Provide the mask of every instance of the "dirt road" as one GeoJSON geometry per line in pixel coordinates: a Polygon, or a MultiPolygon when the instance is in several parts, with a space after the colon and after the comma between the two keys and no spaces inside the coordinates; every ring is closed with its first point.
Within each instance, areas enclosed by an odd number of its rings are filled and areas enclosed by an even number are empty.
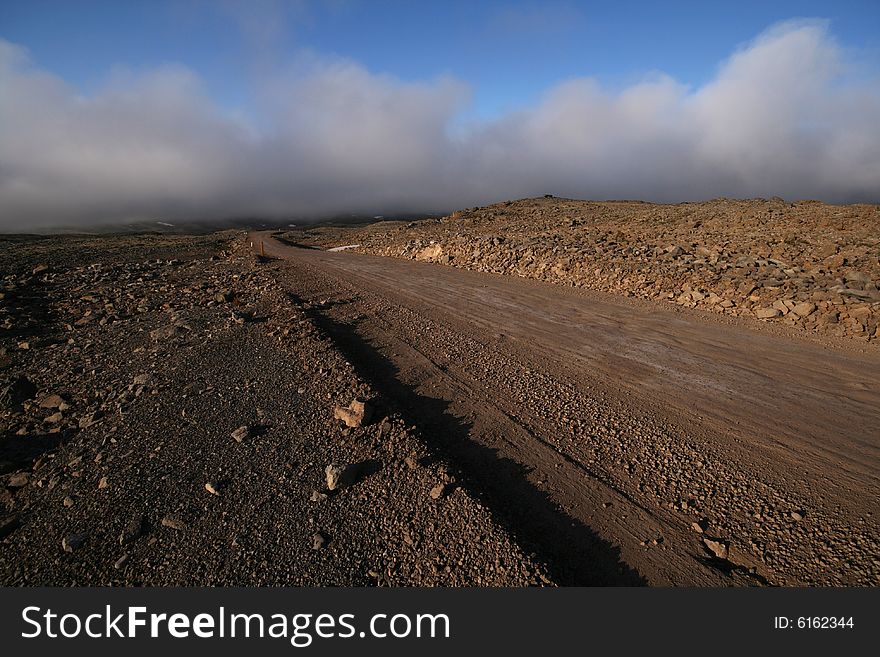
{"type": "Polygon", "coordinates": [[[433,446],[460,466],[462,481],[517,532],[523,544],[556,565],[559,583],[644,583],[662,585],[782,584],[787,585],[877,585],[880,581],[877,511],[880,476],[880,355],[752,329],[644,303],[530,281],[396,259],[295,248],[272,239],[269,233],[252,233],[250,240],[264,243],[266,254],[289,260],[291,291],[305,299],[328,301],[314,314],[358,371],[390,400],[433,446]]]}

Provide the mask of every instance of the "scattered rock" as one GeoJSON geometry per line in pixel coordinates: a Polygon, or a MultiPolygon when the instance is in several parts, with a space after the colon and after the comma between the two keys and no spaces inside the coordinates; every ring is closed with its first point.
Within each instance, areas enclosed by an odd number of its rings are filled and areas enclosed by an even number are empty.
{"type": "Polygon", "coordinates": [[[78,425],[80,429],[85,429],[91,426],[97,422],[102,416],[102,411],[96,411],[83,416],[78,419],[78,425]]]}
{"type": "Polygon", "coordinates": [[[439,483],[432,488],[429,493],[432,500],[437,500],[444,496],[446,492],[446,485],[443,483],[439,483]]]}
{"type": "Polygon", "coordinates": [[[177,530],[183,530],[187,529],[187,524],[180,520],[176,518],[170,516],[166,516],[161,520],[161,524],[166,527],[177,530]]]}
{"type": "Polygon", "coordinates": [[[64,398],[57,394],[53,394],[45,397],[40,401],[39,406],[45,409],[57,409],[65,403],[64,398]]]}
{"type": "Polygon", "coordinates": [[[342,487],[344,485],[343,478],[343,474],[346,468],[331,464],[324,468],[324,473],[327,480],[327,490],[335,490],[342,487]]]}
{"type": "Polygon", "coordinates": [[[143,534],[146,520],[145,515],[138,515],[134,517],[127,523],[119,537],[119,542],[121,545],[125,545],[137,539],[143,534]]]}
{"type": "Polygon", "coordinates": [[[309,499],[313,502],[321,502],[327,499],[328,496],[324,493],[316,490],[313,490],[309,499]]]}
{"type": "Polygon", "coordinates": [[[239,427],[232,432],[231,436],[236,442],[240,443],[250,438],[251,432],[250,428],[245,425],[239,427]]]}
{"type": "Polygon", "coordinates": [[[801,512],[797,511],[792,511],[790,515],[793,521],[799,522],[803,520],[805,514],[801,512]]]}
{"type": "Polygon", "coordinates": [[[205,490],[211,494],[216,496],[220,496],[221,494],[219,489],[219,485],[211,482],[209,482],[204,485],[205,490]]]}
{"type": "Polygon", "coordinates": [[[725,542],[708,538],[704,538],[703,541],[705,545],[717,558],[727,560],[729,555],[729,551],[728,544],[725,542]]]}
{"type": "Polygon", "coordinates": [[[105,489],[109,487],[109,481],[107,476],[101,478],[98,484],[98,488],[101,489],[105,489]]]}
{"type": "Polygon", "coordinates": [[[30,482],[31,476],[29,472],[18,472],[9,476],[6,482],[6,486],[10,488],[21,488],[25,486],[30,482]]]}
{"type": "Polygon", "coordinates": [[[406,259],[439,261],[470,270],[521,277],[676,304],[734,316],[748,316],[802,330],[871,341],[880,340],[880,266],[873,232],[877,206],[837,206],[815,203],[788,204],[758,200],[738,201],[722,199],[680,207],[622,202],[607,203],[554,199],[526,199],[463,211],[454,231],[443,220],[418,222],[406,229],[378,223],[354,231],[361,252],[406,259]],[[867,302],[858,322],[824,322],[824,316],[836,313],[851,300],[867,302]]]}
{"type": "Polygon", "coordinates": [[[312,546],[314,550],[319,550],[323,548],[327,542],[327,538],[320,532],[316,532],[312,537],[312,546]]]}
{"type": "Polygon", "coordinates": [[[797,304],[792,308],[792,312],[800,317],[806,317],[813,313],[816,309],[816,304],[809,302],[803,302],[797,304]]]}
{"type": "Polygon", "coordinates": [[[782,313],[776,308],[766,307],[756,309],[755,314],[757,318],[762,319],[767,319],[777,317],[782,313]]]}
{"type": "Polygon", "coordinates": [[[372,415],[372,408],[370,404],[364,400],[360,399],[354,399],[347,408],[339,407],[335,407],[334,414],[335,419],[341,420],[349,427],[353,428],[362,426],[369,423],[372,415]]]}
{"type": "Polygon", "coordinates": [[[708,523],[705,519],[702,519],[694,522],[690,525],[694,532],[700,533],[704,533],[708,527],[708,523]]]}

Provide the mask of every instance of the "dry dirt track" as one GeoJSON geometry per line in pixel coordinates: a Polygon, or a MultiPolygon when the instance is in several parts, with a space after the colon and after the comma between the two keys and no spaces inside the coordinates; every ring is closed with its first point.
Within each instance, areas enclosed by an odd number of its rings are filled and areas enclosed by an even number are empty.
{"type": "Polygon", "coordinates": [[[264,242],[266,254],[290,260],[292,289],[305,299],[332,300],[321,319],[356,367],[405,412],[410,420],[462,465],[462,477],[514,525],[521,519],[523,540],[563,566],[562,583],[629,583],[711,585],[762,583],[796,585],[880,584],[876,511],[880,482],[880,352],[848,349],[753,330],[655,306],[528,281],[394,259],[295,248],[276,241],[267,233],[252,233],[250,240],[264,242]],[[704,538],[728,552],[713,551],[704,538]]]}

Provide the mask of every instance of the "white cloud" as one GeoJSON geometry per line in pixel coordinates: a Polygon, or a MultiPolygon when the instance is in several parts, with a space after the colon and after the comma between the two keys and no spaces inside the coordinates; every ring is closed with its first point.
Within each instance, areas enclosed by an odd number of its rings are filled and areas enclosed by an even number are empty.
{"type": "Polygon", "coordinates": [[[312,59],[284,74],[274,74],[258,81],[257,117],[248,122],[225,114],[206,95],[196,74],[182,67],[164,67],[141,76],[118,76],[98,93],[85,98],[60,79],[33,66],[23,49],[0,40],[0,229],[21,231],[37,225],[129,219],[320,215],[330,213],[446,209],[544,192],[583,198],[634,198],[668,201],[728,196],[781,196],[835,201],[880,200],[880,93],[876,81],[851,78],[851,65],[822,22],[802,22],[777,25],[723,61],[712,81],[694,90],[662,74],[613,94],[591,79],[573,79],[550,89],[539,104],[453,134],[452,127],[468,99],[468,87],[451,78],[412,83],[372,73],[352,62],[312,59]]]}

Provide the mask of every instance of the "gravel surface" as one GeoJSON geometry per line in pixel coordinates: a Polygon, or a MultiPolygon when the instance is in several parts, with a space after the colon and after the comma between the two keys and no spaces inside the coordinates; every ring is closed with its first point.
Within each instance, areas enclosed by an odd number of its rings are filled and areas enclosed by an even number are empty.
{"type": "Polygon", "coordinates": [[[136,236],[88,238],[12,238],[4,241],[0,342],[0,462],[2,506],[0,584],[13,585],[553,585],[549,568],[539,556],[527,554],[492,511],[460,484],[454,469],[428,446],[418,428],[409,425],[352,366],[314,320],[323,300],[305,301],[278,282],[285,263],[255,260],[241,232],[197,237],[136,236]],[[351,426],[334,417],[346,409],[351,426]]]}

